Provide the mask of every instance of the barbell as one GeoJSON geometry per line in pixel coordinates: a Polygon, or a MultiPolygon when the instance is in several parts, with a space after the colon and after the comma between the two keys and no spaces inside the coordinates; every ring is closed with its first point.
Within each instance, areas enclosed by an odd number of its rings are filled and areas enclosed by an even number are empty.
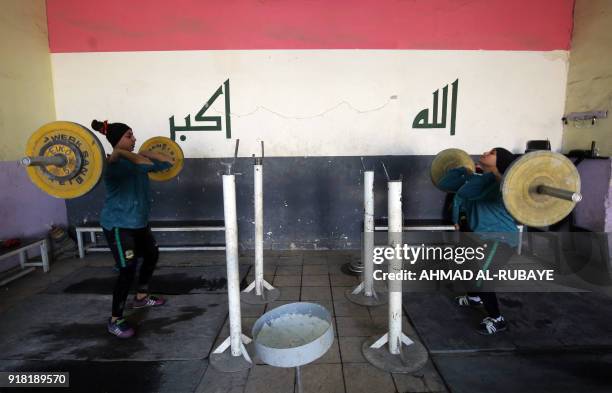
{"type": "MultiPolygon", "coordinates": [[[[576,168],[570,160],[561,154],[548,151],[535,151],[526,154],[515,160],[505,172],[500,186],[504,204],[509,213],[519,222],[528,226],[537,227],[543,227],[551,225],[560,221],[568,215],[582,198],[580,191],[580,176],[576,168]]],[[[439,188],[439,182],[447,171],[454,168],[465,167],[473,172],[475,168],[474,162],[467,153],[459,149],[446,149],[437,154],[432,162],[430,172],[433,183],[439,188]]]]}
{"type": "MultiPolygon", "coordinates": [[[[57,198],[70,199],[81,196],[89,192],[99,183],[106,165],[106,159],[103,146],[94,133],[82,125],[73,122],[63,121],[56,121],[44,125],[31,135],[26,146],[25,156],[20,160],[20,164],[26,167],[26,171],[31,181],[44,192],[57,198]]],[[[150,180],[163,181],[169,180],[178,175],[183,166],[184,156],[181,147],[169,138],[163,137],[153,137],[143,143],[139,151],[152,151],[161,153],[171,157],[173,166],[167,170],[161,172],[149,173],[150,180]]]]}

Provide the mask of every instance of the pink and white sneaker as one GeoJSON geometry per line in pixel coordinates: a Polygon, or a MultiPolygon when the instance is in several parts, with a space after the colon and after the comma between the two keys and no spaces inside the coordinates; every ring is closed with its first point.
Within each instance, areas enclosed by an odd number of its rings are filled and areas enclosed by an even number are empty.
{"type": "Polygon", "coordinates": [[[128,338],[132,337],[135,333],[134,329],[130,326],[124,318],[120,318],[113,322],[111,318],[109,318],[107,325],[108,332],[120,338],[128,338]]]}
{"type": "Polygon", "coordinates": [[[164,305],[167,301],[163,298],[152,295],[147,295],[146,297],[140,300],[139,300],[135,297],[132,304],[132,308],[136,309],[140,308],[151,307],[156,307],[164,305]]]}

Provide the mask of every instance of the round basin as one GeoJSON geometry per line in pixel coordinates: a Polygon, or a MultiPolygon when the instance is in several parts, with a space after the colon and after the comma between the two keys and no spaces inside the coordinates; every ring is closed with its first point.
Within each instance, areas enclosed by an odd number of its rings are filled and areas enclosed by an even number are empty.
{"type": "Polygon", "coordinates": [[[324,355],[331,346],[334,339],[333,325],[330,312],[319,304],[303,302],[298,302],[281,306],[270,311],[261,316],[255,323],[252,330],[255,350],[260,359],[267,364],[278,367],[297,367],[311,362],[324,355]]]}

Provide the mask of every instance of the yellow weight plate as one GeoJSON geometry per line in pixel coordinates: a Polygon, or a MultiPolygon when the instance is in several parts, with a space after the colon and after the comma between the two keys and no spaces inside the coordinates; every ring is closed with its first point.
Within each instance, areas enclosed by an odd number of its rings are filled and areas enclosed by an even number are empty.
{"type": "Polygon", "coordinates": [[[548,151],[535,151],[524,155],[513,163],[505,173],[501,187],[505,206],[511,215],[519,222],[529,226],[542,227],[554,224],[567,216],[575,206],[575,202],[565,200],[537,193],[537,186],[544,185],[580,193],[580,177],[576,168],[570,160],[561,154],[548,151]]]}
{"type": "Polygon", "coordinates": [[[151,138],[145,141],[138,152],[149,151],[163,154],[172,158],[172,167],[164,171],[158,172],[149,172],[149,178],[154,181],[166,181],[171,179],[178,175],[183,168],[184,160],[184,155],[180,146],[175,142],[169,138],[160,136],[151,138]]]}
{"type": "Polygon", "coordinates": [[[26,156],[50,156],[58,154],[64,155],[68,161],[67,165],[63,167],[46,166],[48,167],[27,166],[26,170],[32,182],[43,191],[55,197],[65,199],[75,198],[85,194],[95,187],[100,180],[106,162],[103,147],[96,136],[86,128],[76,123],[61,121],[57,121],[42,125],[28,140],[25,152],[26,156]]]}
{"type": "Polygon", "coordinates": [[[433,184],[437,187],[440,180],[448,170],[460,167],[465,167],[474,172],[475,170],[475,164],[471,157],[464,151],[460,149],[451,148],[439,152],[431,163],[430,173],[433,184]]]}

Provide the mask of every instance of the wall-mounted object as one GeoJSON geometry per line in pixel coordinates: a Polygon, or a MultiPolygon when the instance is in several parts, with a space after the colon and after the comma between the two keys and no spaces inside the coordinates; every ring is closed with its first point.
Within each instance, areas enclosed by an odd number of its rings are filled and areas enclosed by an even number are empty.
{"type": "Polygon", "coordinates": [[[607,118],[608,114],[608,110],[602,110],[598,111],[578,112],[572,112],[566,115],[561,120],[567,125],[569,121],[574,121],[574,124],[577,128],[580,123],[586,121],[590,121],[592,127],[595,125],[597,120],[607,118]]]}
{"type": "Polygon", "coordinates": [[[527,141],[525,153],[538,150],[551,150],[551,145],[549,140],[529,140],[531,141],[527,141]]]}
{"type": "Polygon", "coordinates": [[[597,159],[602,158],[606,159],[609,157],[603,157],[599,155],[599,150],[596,146],[596,141],[592,141],[590,150],[582,150],[578,149],[570,150],[567,156],[579,159],[573,163],[576,165],[586,158],[597,159]]]}

